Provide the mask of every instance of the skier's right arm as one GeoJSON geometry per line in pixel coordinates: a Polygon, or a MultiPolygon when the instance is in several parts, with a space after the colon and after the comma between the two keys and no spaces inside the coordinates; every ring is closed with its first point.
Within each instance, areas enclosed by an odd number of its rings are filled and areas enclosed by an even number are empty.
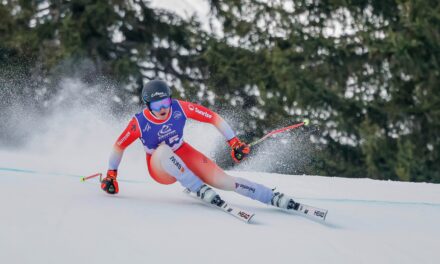
{"type": "Polygon", "coordinates": [[[115,194],[119,191],[117,179],[117,171],[123,155],[124,150],[133,142],[140,137],[140,130],[137,122],[135,118],[132,118],[128,125],[118,138],[113,147],[113,150],[110,156],[109,161],[108,169],[106,178],[104,178],[101,184],[101,188],[108,193],[115,194]]]}

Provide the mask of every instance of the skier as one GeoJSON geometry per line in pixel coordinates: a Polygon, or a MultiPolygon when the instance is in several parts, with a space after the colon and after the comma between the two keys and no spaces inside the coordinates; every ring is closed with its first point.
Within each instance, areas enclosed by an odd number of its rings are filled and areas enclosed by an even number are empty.
{"type": "Polygon", "coordinates": [[[187,118],[214,125],[225,138],[231,149],[232,158],[237,162],[242,161],[250,152],[250,146],[239,140],[230,126],[220,115],[200,105],[180,100],[172,99],[171,90],[165,82],[160,80],[154,80],[147,83],[142,89],[142,99],[146,106],[143,111],[135,115],[115,143],[109,161],[107,174],[101,184],[101,188],[109,194],[116,194],[119,190],[117,179],[117,171],[125,149],[135,140],[139,138],[144,146],[146,153],[146,159],[149,173],[154,180],[162,184],[171,184],[177,181],[183,186],[193,192],[201,199],[209,203],[220,205],[224,202],[211,186],[220,189],[235,192],[255,200],[284,209],[297,209],[298,205],[292,198],[262,185],[243,178],[231,176],[224,172],[217,164],[183,140],[183,131],[187,118]]]}

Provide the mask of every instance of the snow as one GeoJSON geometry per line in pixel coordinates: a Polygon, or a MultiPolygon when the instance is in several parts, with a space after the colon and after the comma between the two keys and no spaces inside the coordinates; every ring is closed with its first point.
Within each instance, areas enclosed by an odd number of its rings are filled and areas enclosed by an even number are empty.
{"type": "MultiPolygon", "coordinates": [[[[288,213],[229,192],[218,191],[222,197],[231,204],[256,213],[251,224],[246,224],[224,213],[183,194],[181,185],[176,184],[168,186],[157,184],[148,176],[144,151],[140,143],[136,142],[126,150],[119,171],[120,194],[112,196],[101,191],[97,179],[81,182],[79,177],[105,171],[112,144],[130,119],[128,115],[121,120],[112,118],[104,103],[89,104],[85,93],[71,91],[88,91],[92,89],[77,81],[67,78],[58,94],[65,100],[52,105],[53,112],[42,116],[23,106],[11,105],[7,122],[0,126],[14,127],[18,133],[4,137],[12,141],[16,140],[22,144],[0,141],[0,263],[107,263],[309,263],[437,263],[440,232],[440,184],[412,183],[331,177],[287,175],[254,171],[258,167],[252,162],[228,173],[261,183],[293,196],[297,201],[329,210],[326,222],[314,221],[294,213],[288,213]],[[31,113],[30,119],[22,119],[31,113]]],[[[211,158],[218,149],[228,150],[223,138],[215,128],[206,124],[192,123],[185,130],[185,137],[188,142],[211,158]]],[[[258,162],[275,163],[260,153],[252,153],[258,162]]],[[[305,149],[293,146],[298,153],[306,155],[305,149]]],[[[269,139],[275,146],[278,140],[269,139]]],[[[101,98],[92,93],[92,98],[101,98]]]]}
{"type": "Polygon", "coordinates": [[[210,16],[210,8],[209,4],[207,0],[151,0],[149,4],[151,7],[156,8],[163,9],[174,13],[185,19],[196,16],[198,20],[201,24],[203,29],[208,32],[212,32],[213,29],[209,26],[212,24],[215,30],[215,33],[220,34],[220,31],[218,31],[219,23],[217,20],[210,16]]]}
{"type": "MultiPolygon", "coordinates": [[[[245,224],[218,210],[209,207],[185,195],[178,184],[167,186],[158,184],[149,178],[143,164],[129,161],[132,168],[126,168],[120,179],[120,193],[114,197],[101,191],[97,179],[80,182],[80,175],[73,175],[66,171],[50,171],[47,165],[42,165],[42,157],[36,157],[28,153],[14,153],[2,151],[0,155],[0,197],[2,212],[0,219],[0,259],[2,263],[209,263],[241,262],[258,263],[278,262],[285,263],[436,263],[440,231],[440,186],[435,184],[398,182],[313,176],[301,176],[239,171],[229,171],[234,175],[244,177],[271,186],[296,197],[298,201],[330,210],[326,222],[313,221],[297,214],[290,214],[231,193],[219,191],[223,197],[232,204],[257,213],[252,224],[245,224]]],[[[51,159],[46,162],[64,163],[63,159],[51,159]]]]}

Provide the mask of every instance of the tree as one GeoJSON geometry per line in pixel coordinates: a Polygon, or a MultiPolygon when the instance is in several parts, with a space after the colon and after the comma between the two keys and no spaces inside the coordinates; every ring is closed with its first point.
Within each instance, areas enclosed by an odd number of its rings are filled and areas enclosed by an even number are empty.
{"type": "Polygon", "coordinates": [[[18,94],[32,100],[43,101],[57,93],[61,76],[75,73],[86,82],[93,83],[107,79],[116,84],[119,109],[128,104],[140,104],[139,95],[143,83],[158,77],[172,83],[177,92],[176,97],[188,98],[216,109],[230,109],[233,116],[239,107],[241,114],[235,127],[248,140],[254,139],[270,129],[308,117],[321,128],[321,134],[310,137],[307,142],[315,149],[316,157],[310,165],[302,171],[283,169],[284,173],[307,173],[385,179],[440,182],[439,134],[440,130],[439,93],[440,30],[438,26],[440,9],[439,1],[389,0],[384,1],[370,0],[331,1],[315,0],[266,1],[252,0],[209,0],[212,14],[224,27],[221,35],[203,31],[196,17],[184,19],[169,11],[151,8],[147,1],[139,0],[128,1],[118,0],[25,1],[9,0],[0,3],[0,44],[1,88],[9,93],[18,94]]]}
{"type": "Polygon", "coordinates": [[[439,103],[435,89],[438,85],[439,42],[438,15],[440,4],[436,1],[304,1],[256,1],[210,0],[212,10],[223,24],[226,41],[235,39],[238,44],[256,54],[266,54],[259,63],[252,65],[252,70],[258,73],[247,79],[241,80],[243,86],[256,84],[263,100],[261,104],[266,112],[266,121],[273,119],[274,123],[265,123],[264,127],[271,127],[281,119],[299,115],[309,116],[324,128],[320,141],[322,150],[318,169],[324,174],[362,177],[366,175],[374,178],[387,179],[439,181],[438,169],[438,138],[433,134],[438,134],[438,113],[433,106],[439,103]]]}

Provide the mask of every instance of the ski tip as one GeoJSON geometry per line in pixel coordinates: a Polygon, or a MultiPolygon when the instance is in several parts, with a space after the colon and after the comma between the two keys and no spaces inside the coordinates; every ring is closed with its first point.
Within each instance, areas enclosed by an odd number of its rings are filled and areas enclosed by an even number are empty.
{"type": "Polygon", "coordinates": [[[325,221],[327,216],[328,211],[327,210],[323,210],[318,214],[317,215],[315,211],[315,216],[318,216],[319,219],[323,221],[325,221]]]}
{"type": "Polygon", "coordinates": [[[328,212],[327,210],[323,218],[323,222],[324,220],[325,222],[328,212]]]}
{"type": "Polygon", "coordinates": [[[82,176],[80,180],[82,181],[80,182],[85,182],[85,178],[83,177],[82,176]]]}
{"type": "Polygon", "coordinates": [[[247,222],[245,223],[250,224],[252,224],[254,222],[253,219],[255,215],[256,214],[252,214],[249,218],[247,222]]]}

